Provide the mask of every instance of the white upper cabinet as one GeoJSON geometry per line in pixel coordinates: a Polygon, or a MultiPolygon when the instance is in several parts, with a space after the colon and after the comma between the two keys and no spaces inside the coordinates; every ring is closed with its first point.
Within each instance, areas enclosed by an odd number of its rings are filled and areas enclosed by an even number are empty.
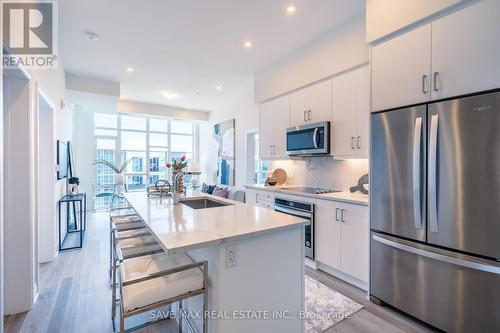
{"type": "Polygon", "coordinates": [[[369,66],[365,66],[357,71],[357,147],[357,154],[359,158],[369,158],[370,146],[370,87],[371,89],[370,80],[370,73],[369,66]]]}
{"type": "Polygon", "coordinates": [[[290,126],[297,126],[309,123],[315,123],[325,121],[330,121],[332,116],[331,109],[332,105],[331,86],[331,80],[326,80],[302,89],[290,94],[290,126]]]}
{"type": "Polygon", "coordinates": [[[372,110],[376,111],[429,101],[430,97],[431,41],[431,25],[428,24],[376,46],[372,48],[372,110]]]}
{"type": "Polygon", "coordinates": [[[356,124],[357,112],[357,75],[356,71],[352,71],[334,78],[333,81],[333,120],[331,129],[332,145],[332,155],[339,156],[356,155],[356,146],[357,128],[356,124]]]}
{"type": "Polygon", "coordinates": [[[273,101],[272,132],[272,143],[274,146],[273,154],[272,158],[282,158],[287,157],[286,150],[286,130],[289,126],[290,103],[290,99],[288,95],[278,98],[273,101]]]}
{"type": "Polygon", "coordinates": [[[308,108],[307,103],[307,88],[305,88],[294,92],[290,94],[290,127],[298,126],[304,124],[308,122],[307,117],[308,116],[307,111],[308,108]]]}
{"type": "Polygon", "coordinates": [[[307,89],[307,99],[308,105],[307,116],[308,122],[314,123],[326,121],[331,121],[332,117],[332,80],[327,80],[322,82],[315,84],[311,86],[307,89]]]}
{"type": "Polygon", "coordinates": [[[500,24],[499,20],[500,8],[500,0],[483,0],[440,19],[432,23],[432,79],[437,85],[433,85],[432,98],[437,99],[449,97],[492,89],[500,88],[500,24]]]}
{"type": "Polygon", "coordinates": [[[272,125],[273,121],[273,109],[272,107],[273,101],[269,101],[260,105],[259,122],[259,154],[260,158],[267,159],[272,157],[272,151],[273,129],[272,125]]]}
{"type": "Polygon", "coordinates": [[[333,78],[333,83],[332,88],[333,94],[332,155],[337,158],[341,159],[350,158],[368,158],[369,150],[369,128],[370,106],[370,83],[369,70],[368,66],[364,66],[356,70],[351,71],[333,78]]]}
{"type": "Polygon", "coordinates": [[[498,65],[500,57],[500,25],[497,20],[500,9],[500,0],[481,0],[428,24],[372,48],[372,110],[377,111],[466,94],[500,88],[500,66],[498,65]]]}
{"type": "Polygon", "coordinates": [[[286,153],[285,136],[286,127],[289,127],[289,96],[287,95],[264,103],[260,105],[259,126],[259,155],[261,159],[282,158],[287,157],[286,153]]]}

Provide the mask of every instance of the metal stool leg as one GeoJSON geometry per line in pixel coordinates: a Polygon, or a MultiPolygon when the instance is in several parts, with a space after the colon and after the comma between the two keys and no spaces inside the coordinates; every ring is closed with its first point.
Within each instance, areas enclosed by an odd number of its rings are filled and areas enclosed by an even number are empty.
{"type": "Polygon", "coordinates": [[[182,323],[183,317],[183,310],[182,306],[183,302],[181,299],[178,303],[179,309],[178,313],[179,319],[179,332],[182,333],[183,331],[182,323]]]}

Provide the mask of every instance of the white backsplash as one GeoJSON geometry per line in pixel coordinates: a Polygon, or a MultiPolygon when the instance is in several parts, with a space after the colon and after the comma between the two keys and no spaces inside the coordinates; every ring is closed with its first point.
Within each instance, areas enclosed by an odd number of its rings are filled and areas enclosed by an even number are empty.
{"type": "Polygon", "coordinates": [[[335,160],[331,157],[316,157],[312,158],[307,158],[296,160],[290,160],[270,161],[269,166],[270,170],[277,168],[281,168],[285,169],[288,175],[286,186],[308,186],[328,188],[333,187],[341,190],[348,191],[350,187],[356,185],[359,177],[368,172],[369,168],[369,163],[367,159],[335,160]]]}

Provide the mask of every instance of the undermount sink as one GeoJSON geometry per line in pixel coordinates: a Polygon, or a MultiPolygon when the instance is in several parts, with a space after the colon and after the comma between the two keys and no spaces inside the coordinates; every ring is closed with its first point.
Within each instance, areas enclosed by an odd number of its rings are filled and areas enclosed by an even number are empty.
{"type": "Polygon", "coordinates": [[[189,207],[193,209],[203,209],[210,208],[227,206],[232,205],[232,204],[224,202],[218,201],[208,198],[194,198],[190,199],[184,199],[179,201],[180,203],[189,207]]]}

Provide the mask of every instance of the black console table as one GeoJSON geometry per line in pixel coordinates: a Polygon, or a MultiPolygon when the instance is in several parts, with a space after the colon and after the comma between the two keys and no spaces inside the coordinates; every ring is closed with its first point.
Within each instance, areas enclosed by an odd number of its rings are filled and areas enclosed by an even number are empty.
{"type": "Polygon", "coordinates": [[[58,202],[58,224],[59,246],[59,251],[69,250],[73,249],[82,248],[84,233],[86,229],[86,211],[87,207],[86,200],[86,193],[82,192],[75,195],[70,195],[68,194],[62,197],[58,202]],[[62,247],[69,233],[79,233],[79,245],[68,247],[62,247]],[[62,238],[61,221],[62,219],[61,208],[66,203],[66,233],[62,238]],[[73,223],[69,222],[73,221],[73,223]]]}

